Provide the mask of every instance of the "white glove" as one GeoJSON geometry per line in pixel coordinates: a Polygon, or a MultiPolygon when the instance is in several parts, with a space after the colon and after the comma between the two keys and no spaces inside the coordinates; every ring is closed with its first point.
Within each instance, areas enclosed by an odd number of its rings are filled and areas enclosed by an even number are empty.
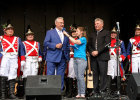
{"type": "Polygon", "coordinates": [[[122,58],[120,56],[119,61],[122,62],[122,58]]]}
{"type": "Polygon", "coordinates": [[[41,62],[42,60],[42,58],[38,58],[38,62],[41,62]]]}
{"type": "Polygon", "coordinates": [[[21,61],[21,71],[23,71],[23,67],[25,66],[25,61],[21,61]]]}

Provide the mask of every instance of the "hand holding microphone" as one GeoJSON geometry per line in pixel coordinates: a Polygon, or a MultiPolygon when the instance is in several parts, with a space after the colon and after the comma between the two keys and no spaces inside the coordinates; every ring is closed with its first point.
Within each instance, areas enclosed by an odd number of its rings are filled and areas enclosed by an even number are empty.
{"type": "Polygon", "coordinates": [[[75,44],[76,44],[76,40],[68,34],[65,30],[65,28],[62,29],[63,34],[67,36],[70,40],[72,42],[75,44]]]}
{"type": "Polygon", "coordinates": [[[63,28],[62,30],[63,34],[67,36],[67,37],[71,37],[70,36],[66,31],[66,28],[63,28]]]}

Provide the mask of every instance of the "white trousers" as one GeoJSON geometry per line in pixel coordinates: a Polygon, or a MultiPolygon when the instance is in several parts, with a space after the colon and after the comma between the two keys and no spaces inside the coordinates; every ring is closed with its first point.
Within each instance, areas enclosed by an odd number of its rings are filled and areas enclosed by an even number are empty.
{"type": "Polygon", "coordinates": [[[18,56],[16,55],[3,55],[1,62],[0,71],[0,76],[4,76],[8,77],[8,80],[16,79],[17,77],[18,62],[18,56]]]}
{"type": "MultiPolygon", "coordinates": [[[[113,76],[112,77],[113,80],[116,75],[117,77],[117,60],[116,59],[112,59],[108,61],[108,70],[107,75],[113,76]]],[[[118,76],[120,76],[120,67],[118,63],[118,76]]]]}
{"type": "Polygon", "coordinates": [[[140,73],[140,55],[132,55],[132,73],[140,73]]]}
{"type": "Polygon", "coordinates": [[[68,77],[73,78],[77,77],[76,76],[74,70],[74,58],[70,58],[69,65],[68,73],[68,77]]]}
{"type": "Polygon", "coordinates": [[[27,59],[26,58],[26,62],[25,65],[23,69],[23,76],[21,77],[25,78],[30,75],[37,75],[38,73],[38,69],[39,67],[37,59],[36,60],[31,58],[27,59]]]}

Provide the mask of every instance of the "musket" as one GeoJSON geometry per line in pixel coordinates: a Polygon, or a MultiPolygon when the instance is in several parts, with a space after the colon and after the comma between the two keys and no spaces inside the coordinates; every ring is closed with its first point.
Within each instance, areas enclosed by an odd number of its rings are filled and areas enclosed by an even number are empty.
{"type": "Polygon", "coordinates": [[[46,61],[44,61],[43,66],[43,75],[46,75],[46,61]]]}

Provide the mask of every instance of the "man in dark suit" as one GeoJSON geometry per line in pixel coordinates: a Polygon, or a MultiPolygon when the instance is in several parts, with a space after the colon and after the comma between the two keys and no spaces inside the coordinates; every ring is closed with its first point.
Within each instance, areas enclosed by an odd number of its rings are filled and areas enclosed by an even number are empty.
{"type": "Polygon", "coordinates": [[[55,21],[55,25],[56,27],[54,29],[47,31],[46,36],[44,42],[44,48],[48,48],[46,49],[47,53],[46,55],[47,69],[47,75],[61,75],[61,90],[63,90],[64,84],[64,77],[66,65],[66,63],[69,59],[69,51],[70,53],[69,44],[69,39],[65,36],[64,35],[62,32],[62,30],[64,26],[64,21],[63,17],[57,17],[55,21]]]}
{"type": "Polygon", "coordinates": [[[99,95],[97,94],[101,94],[101,95],[105,93],[107,82],[107,74],[108,60],[110,59],[108,46],[111,40],[110,39],[110,32],[103,29],[104,23],[102,19],[98,18],[96,18],[94,24],[95,22],[95,31],[93,32],[89,38],[88,47],[88,49],[91,55],[91,67],[93,71],[93,82],[94,88],[93,93],[95,97],[99,95]]]}

